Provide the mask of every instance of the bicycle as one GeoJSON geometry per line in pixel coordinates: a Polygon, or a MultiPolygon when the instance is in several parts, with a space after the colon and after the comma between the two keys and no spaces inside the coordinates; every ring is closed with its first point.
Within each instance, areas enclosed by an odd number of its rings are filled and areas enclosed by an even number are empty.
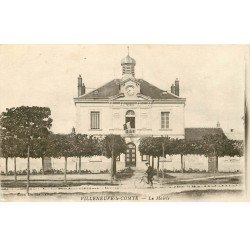
{"type": "MultiPolygon", "coordinates": [[[[151,183],[148,183],[147,175],[145,173],[142,177],[135,180],[134,183],[135,188],[143,188],[149,185],[150,185],[151,188],[153,188],[153,184],[151,183]]],[[[152,182],[154,181],[154,178],[152,178],[152,182]]]]}

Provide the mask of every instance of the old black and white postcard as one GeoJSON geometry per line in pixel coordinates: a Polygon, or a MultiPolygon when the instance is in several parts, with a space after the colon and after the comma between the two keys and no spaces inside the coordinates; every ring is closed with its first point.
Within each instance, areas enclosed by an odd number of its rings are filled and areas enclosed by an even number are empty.
{"type": "Polygon", "coordinates": [[[0,45],[0,52],[0,137],[0,201],[153,201],[245,201],[250,199],[247,193],[248,179],[245,144],[246,111],[245,104],[245,89],[249,80],[249,46],[244,45],[77,45],[0,45]]]}

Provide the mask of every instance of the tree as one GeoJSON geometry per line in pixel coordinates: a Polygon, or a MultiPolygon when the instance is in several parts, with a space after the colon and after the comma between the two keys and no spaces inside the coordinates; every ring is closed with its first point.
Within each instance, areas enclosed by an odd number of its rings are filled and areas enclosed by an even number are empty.
{"type": "Polygon", "coordinates": [[[42,162],[42,174],[44,175],[45,172],[44,159],[48,154],[49,156],[48,149],[49,138],[51,135],[51,133],[48,133],[48,134],[41,138],[40,137],[38,138],[33,139],[32,144],[31,151],[30,153],[31,157],[36,158],[41,158],[42,162]]]}
{"type": "Polygon", "coordinates": [[[15,181],[17,181],[16,166],[16,158],[18,157],[22,157],[24,149],[25,149],[23,145],[22,141],[15,136],[8,135],[7,133],[5,136],[3,132],[1,140],[1,149],[2,153],[6,160],[6,176],[8,173],[8,158],[14,158],[14,177],[15,181]]]}
{"type": "Polygon", "coordinates": [[[116,158],[121,154],[126,152],[127,146],[124,138],[119,135],[109,134],[111,135],[106,135],[104,139],[103,139],[101,143],[102,147],[102,154],[108,158],[111,158],[111,180],[116,179],[116,158]]]}
{"type": "Polygon", "coordinates": [[[74,138],[74,156],[78,157],[79,161],[79,175],[81,172],[81,157],[90,157],[96,155],[101,155],[102,151],[101,153],[100,143],[99,139],[93,136],[92,135],[88,136],[85,134],[72,134],[72,135],[74,138]]]}
{"type": "Polygon", "coordinates": [[[0,121],[5,134],[8,134],[11,138],[15,137],[21,140],[26,149],[26,156],[28,160],[27,163],[27,185],[26,190],[28,196],[29,194],[29,188],[30,182],[29,184],[30,168],[30,150],[33,139],[43,138],[47,136],[52,125],[52,119],[50,118],[51,112],[49,108],[44,107],[40,107],[32,106],[34,107],[23,106],[7,109],[5,110],[7,111],[2,113],[0,121]]]}
{"type": "Polygon", "coordinates": [[[208,157],[215,157],[216,161],[216,165],[214,169],[214,174],[218,169],[218,158],[221,157],[228,156],[232,157],[237,156],[242,156],[243,154],[243,142],[242,144],[238,141],[233,140],[229,140],[224,134],[216,134],[214,135],[208,135],[204,136],[201,142],[203,154],[208,157]]]}
{"type": "Polygon", "coordinates": [[[49,137],[49,141],[46,156],[50,156],[52,157],[59,158],[64,157],[65,161],[64,166],[64,181],[66,184],[67,180],[67,161],[69,157],[71,157],[75,156],[74,153],[74,138],[72,134],[53,134],[49,137]]]}
{"type": "Polygon", "coordinates": [[[5,158],[5,171],[6,177],[8,174],[8,158],[11,157],[12,145],[11,141],[11,137],[4,131],[6,130],[2,130],[1,135],[0,141],[1,143],[1,156],[5,158]]]}
{"type": "MultiPolygon", "coordinates": [[[[158,161],[157,162],[157,178],[159,175],[159,158],[161,157],[165,157],[168,153],[168,155],[172,155],[173,151],[172,140],[168,137],[145,137],[140,140],[139,149],[141,155],[148,155],[152,157],[152,164],[154,161],[154,157],[157,157],[158,161]]],[[[153,163],[152,166],[154,167],[153,163]]]]}

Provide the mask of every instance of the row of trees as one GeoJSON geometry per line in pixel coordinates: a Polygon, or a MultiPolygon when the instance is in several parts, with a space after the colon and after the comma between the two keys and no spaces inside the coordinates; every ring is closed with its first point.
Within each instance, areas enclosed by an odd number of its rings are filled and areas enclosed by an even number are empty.
{"type": "Polygon", "coordinates": [[[43,107],[32,107],[22,106],[20,107],[8,109],[0,115],[0,146],[1,154],[6,160],[6,173],[8,173],[8,158],[14,158],[14,171],[15,181],[17,180],[16,169],[16,157],[27,158],[27,195],[29,192],[30,157],[42,159],[42,168],[44,174],[44,157],[50,157],[59,158],[64,157],[65,161],[64,174],[64,180],[66,183],[67,163],[67,159],[70,157],[79,157],[79,172],[81,172],[81,157],[89,157],[97,155],[104,155],[109,158],[111,158],[111,173],[112,179],[116,179],[116,159],[121,153],[125,153],[126,149],[126,144],[125,139],[118,135],[108,135],[103,138],[97,138],[96,137],[73,133],[69,134],[53,134],[50,130],[52,125],[51,112],[49,108],[43,107]]]}
{"type": "MultiPolygon", "coordinates": [[[[67,182],[67,159],[70,157],[79,157],[79,172],[81,172],[81,157],[89,157],[97,155],[103,155],[111,159],[111,175],[112,179],[116,179],[116,158],[121,154],[126,152],[126,140],[119,135],[108,135],[103,138],[96,138],[96,137],[73,133],[69,134],[53,134],[50,130],[52,125],[51,112],[49,108],[43,107],[32,107],[22,106],[20,107],[8,109],[0,115],[0,138],[1,150],[0,154],[6,159],[6,173],[8,173],[8,158],[14,158],[14,166],[15,180],[17,180],[16,171],[16,157],[27,158],[27,195],[29,191],[30,157],[38,158],[42,158],[43,174],[44,172],[44,160],[45,156],[57,158],[64,157],[65,161],[64,174],[64,181],[67,182]]],[[[158,159],[157,169],[159,173],[159,157],[169,155],[181,155],[182,160],[183,155],[192,154],[221,157],[226,155],[233,156],[239,156],[243,155],[243,143],[238,141],[229,140],[224,134],[220,135],[208,135],[199,141],[188,141],[175,139],[171,139],[167,137],[150,137],[142,138],[139,146],[139,150],[142,155],[149,155],[153,160],[156,156],[158,159]]]]}
{"type": "Polygon", "coordinates": [[[207,157],[212,156],[216,157],[233,156],[243,156],[243,142],[234,140],[230,140],[223,134],[216,134],[214,135],[208,135],[204,136],[202,140],[188,141],[181,139],[172,139],[168,137],[147,137],[140,139],[139,150],[142,155],[148,155],[152,160],[152,164],[154,164],[154,158],[158,158],[157,165],[157,176],[159,173],[159,157],[166,157],[166,155],[181,155],[181,168],[184,172],[183,155],[204,155],[207,157]]]}
{"type": "Polygon", "coordinates": [[[60,158],[64,158],[65,162],[64,167],[65,181],[66,183],[67,161],[69,157],[77,157],[79,161],[79,166],[78,170],[80,174],[81,172],[82,157],[90,157],[103,155],[111,159],[111,174],[112,178],[116,178],[116,159],[121,153],[125,153],[126,149],[126,144],[125,139],[118,135],[108,135],[103,138],[97,138],[91,135],[89,136],[85,134],[56,134],[51,133],[45,138],[34,138],[30,140],[29,149],[29,154],[28,156],[27,144],[21,139],[10,136],[2,136],[1,145],[2,156],[6,159],[6,175],[8,172],[8,158],[14,158],[14,172],[15,180],[17,180],[16,173],[16,158],[41,158],[42,164],[42,173],[44,174],[44,157],[60,158]]]}

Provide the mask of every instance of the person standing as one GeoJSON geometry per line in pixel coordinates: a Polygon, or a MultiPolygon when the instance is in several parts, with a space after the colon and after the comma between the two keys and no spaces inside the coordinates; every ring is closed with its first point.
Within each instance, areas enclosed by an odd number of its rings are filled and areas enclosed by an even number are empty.
{"type": "Polygon", "coordinates": [[[146,172],[147,176],[147,184],[151,184],[149,185],[153,186],[153,182],[154,170],[152,166],[150,166],[149,162],[146,162],[147,170],[146,172]]]}

